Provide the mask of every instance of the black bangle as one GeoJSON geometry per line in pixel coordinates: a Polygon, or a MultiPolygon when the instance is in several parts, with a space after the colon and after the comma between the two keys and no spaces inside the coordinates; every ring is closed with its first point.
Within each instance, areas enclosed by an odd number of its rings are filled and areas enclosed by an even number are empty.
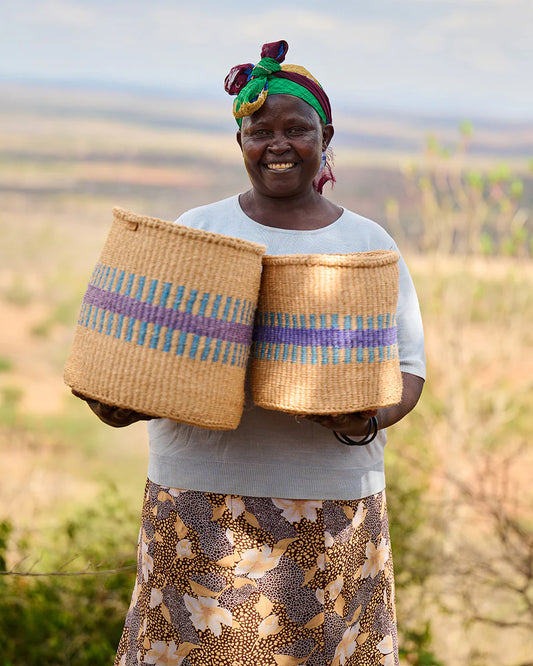
{"type": "Polygon", "coordinates": [[[354,440],[347,436],[341,433],[334,431],[333,433],[337,440],[342,443],[351,446],[362,446],[368,444],[374,440],[377,434],[378,430],[378,421],[376,416],[372,416],[369,420],[369,426],[368,431],[364,438],[360,440],[354,440]]]}

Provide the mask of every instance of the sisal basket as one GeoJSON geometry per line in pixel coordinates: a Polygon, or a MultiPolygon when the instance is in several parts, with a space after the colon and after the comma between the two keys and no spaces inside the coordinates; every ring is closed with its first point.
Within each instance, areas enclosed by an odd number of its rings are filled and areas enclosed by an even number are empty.
{"type": "Polygon", "coordinates": [[[266,248],[255,243],[171,223],[113,208],[113,223],[83,300],[71,350],[64,372],[65,382],[82,395],[109,404],[210,429],[233,429],[238,426],[243,409],[245,372],[249,354],[261,273],[261,259],[266,248]]]}
{"type": "Polygon", "coordinates": [[[397,344],[396,316],[399,282],[399,254],[389,249],[354,254],[265,256],[252,347],[251,372],[254,402],[264,408],[298,414],[339,414],[378,408],[395,404],[401,400],[402,387],[397,344]]]}

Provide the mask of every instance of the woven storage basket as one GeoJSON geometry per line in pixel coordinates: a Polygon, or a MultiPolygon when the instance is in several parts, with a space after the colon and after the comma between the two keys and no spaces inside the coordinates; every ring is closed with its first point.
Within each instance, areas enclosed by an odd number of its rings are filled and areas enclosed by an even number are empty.
{"type": "Polygon", "coordinates": [[[398,403],[401,399],[402,387],[397,345],[396,325],[399,273],[397,252],[385,250],[352,254],[265,256],[254,333],[251,364],[252,386],[254,402],[261,407],[298,414],[339,414],[377,408],[398,403]]]}
{"type": "Polygon", "coordinates": [[[250,349],[254,315],[258,296],[264,246],[227,236],[195,229],[135,214],[115,208],[113,224],[83,301],[70,355],[64,373],[66,383],[81,394],[108,404],[211,429],[235,429],[241,420],[244,396],[244,377],[250,349]]]}

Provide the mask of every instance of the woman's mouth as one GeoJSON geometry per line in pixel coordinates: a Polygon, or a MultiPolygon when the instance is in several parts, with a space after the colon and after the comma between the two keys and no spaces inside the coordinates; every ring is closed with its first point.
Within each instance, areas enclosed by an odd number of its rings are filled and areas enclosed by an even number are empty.
{"type": "Polygon", "coordinates": [[[286,162],[282,163],[266,163],[265,165],[267,169],[272,171],[281,172],[286,171],[295,167],[295,163],[291,162],[286,162]]]}

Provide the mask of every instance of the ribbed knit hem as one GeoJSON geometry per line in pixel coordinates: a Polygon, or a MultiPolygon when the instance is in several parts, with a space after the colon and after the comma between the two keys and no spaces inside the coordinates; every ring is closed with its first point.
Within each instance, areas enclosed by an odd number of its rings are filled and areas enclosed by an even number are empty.
{"type": "Polygon", "coordinates": [[[321,469],[301,466],[296,476],[292,469],[268,464],[254,465],[249,463],[201,462],[185,459],[178,461],[152,453],[149,460],[148,476],[151,481],[165,486],[197,491],[263,497],[276,497],[294,499],[352,500],[370,496],[385,489],[385,479],[383,463],[379,462],[368,468],[328,470],[326,475],[321,469]]]}

